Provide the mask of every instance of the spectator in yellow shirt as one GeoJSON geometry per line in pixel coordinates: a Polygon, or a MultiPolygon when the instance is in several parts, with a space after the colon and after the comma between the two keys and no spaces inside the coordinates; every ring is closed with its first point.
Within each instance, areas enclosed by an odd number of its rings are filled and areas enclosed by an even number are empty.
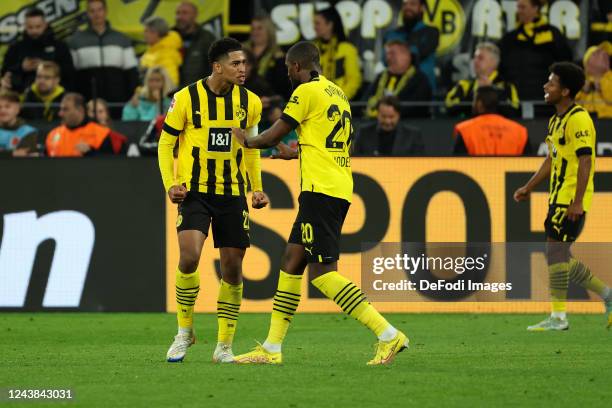
{"type": "Polygon", "coordinates": [[[148,47],[142,56],[140,62],[141,69],[150,68],[156,66],[162,66],[167,72],[172,82],[171,88],[174,89],[179,83],[179,69],[183,60],[181,53],[182,41],[180,36],[177,32],[170,30],[166,21],[160,17],[150,17],[144,21],[145,28],[144,37],[148,47]]]}
{"type": "Polygon", "coordinates": [[[612,51],[612,44],[605,42],[598,46],[593,46],[588,48],[583,58],[583,64],[585,69],[586,77],[585,85],[576,97],[577,102],[581,104],[588,111],[600,118],[612,119],[612,72],[610,69],[610,55],[607,50],[612,51]]]}

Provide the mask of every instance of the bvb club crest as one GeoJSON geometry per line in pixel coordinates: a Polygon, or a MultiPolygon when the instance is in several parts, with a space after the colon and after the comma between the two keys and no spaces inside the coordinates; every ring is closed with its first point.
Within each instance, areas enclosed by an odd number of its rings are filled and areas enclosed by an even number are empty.
{"type": "Polygon", "coordinates": [[[236,108],[235,115],[237,119],[241,121],[245,118],[246,118],[247,113],[245,109],[241,106],[237,105],[236,108]]]}

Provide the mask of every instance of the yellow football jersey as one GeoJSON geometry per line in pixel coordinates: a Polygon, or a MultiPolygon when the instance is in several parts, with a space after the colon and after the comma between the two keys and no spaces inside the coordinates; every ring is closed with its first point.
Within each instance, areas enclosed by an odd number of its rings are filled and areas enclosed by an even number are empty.
{"type": "Polygon", "coordinates": [[[186,185],[188,190],[223,195],[246,195],[246,172],[244,148],[233,138],[231,127],[249,128],[258,124],[261,117],[262,105],[258,96],[241,86],[234,85],[225,95],[216,95],[207,86],[205,80],[200,80],[176,92],[167,114],[162,130],[179,138],[178,171],[178,182],[186,185]]]}
{"type": "Polygon", "coordinates": [[[319,75],[312,78],[309,82],[299,85],[292,94],[281,118],[297,131],[298,139],[301,180],[301,191],[307,191],[316,192],[343,199],[351,202],[353,189],[353,183],[350,158],[350,147],[353,137],[353,130],[350,106],[347,98],[341,89],[323,76],[319,75]]]}
{"type": "Polygon", "coordinates": [[[587,186],[583,199],[583,206],[585,211],[589,211],[594,189],[593,179],[595,168],[595,149],[596,135],[593,122],[588,112],[578,105],[573,105],[567,112],[560,116],[555,114],[549,121],[548,134],[546,140],[552,160],[549,193],[549,204],[568,205],[574,200],[576,189],[579,159],[579,155],[591,155],[591,169],[587,186]]]}

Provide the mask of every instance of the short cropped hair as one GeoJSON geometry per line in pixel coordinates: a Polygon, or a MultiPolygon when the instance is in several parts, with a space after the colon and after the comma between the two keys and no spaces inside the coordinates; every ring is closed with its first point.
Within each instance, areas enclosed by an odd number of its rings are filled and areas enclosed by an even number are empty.
{"type": "Polygon", "coordinates": [[[225,57],[231,52],[244,50],[241,43],[236,40],[232,38],[227,37],[214,41],[209,49],[208,54],[208,60],[211,65],[216,62],[225,57]]]}
{"type": "Polygon", "coordinates": [[[76,108],[80,108],[86,111],[86,106],[84,97],[81,94],[73,92],[69,92],[64,95],[63,100],[71,100],[74,104],[76,108]]]}
{"type": "Polygon", "coordinates": [[[318,48],[312,43],[307,41],[300,41],[292,46],[287,53],[287,60],[292,62],[296,62],[305,68],[320,68],[320,56],[318,48]]]}
{"type": "Polygon", "coordinates": [[[381,98],[376,105],[378,109],[381,105],[391,106],[397,113],[401,113],[400,106],[400,102],[397,96],[391,95],[386,95],[381,98]]]}
{"type": "Polygon", "coordinates": [[[107,9],[107,5],[106,0],[87,0],[87,5],[89,5],[91,3],[98,2],[102,4],[105,10],[107,9]]]}
{"type": "Polygon", "coordinates": [[[157,16],[151,16],[144,20],[143,25],[148,28],[157,33],[160,37],[164,37],[168,34],[169,30],[169,26],[165,19],[157,16]]]}
{"type": "Polygon", "coordinates": [[[406,50],[407,52],[411,52],[409,44],[405,41],[398,39],[394,39],[387,41],[384,45],[384,47],[395,46],[393,45],[399,46],[406,50]]]}
{"type": "Polygon", "coordinates": [[[25,18],[38,17],[42,17],[40,18],[45,19],[45,15],[43,11],[38,8],[30,8],[25,14],[25,18]]]}
{"type": "Polygon", "coordinates": [[[496,60],[498,64],[499,64],[501,56],[500,50],[498,46],[491,42],[482,42],[476,45],[476,50],[485,50],[491,54],[496,60]]]}
{"type": "Polygon", "coordinates": [[[486,113],[493,113],[497,112],[498,108],[499,100],[499,91],[497,87],[491,86],[482,86],[477,89],[474,96],[475,101],[480,101],[484,108],[486,113]]]}
{"type": "Polygon", "coordinates": [[[583,88],[585,81],[585,75],[583,70],[576,64],[569,62],[560,62],[550,65],[549,72],[556,75],[559,79],[561,86],[569,90],[571,99],[575,98],[576,94],[583,88]]]}
{"type": "Polygon", "coordinates": [[[3,100],[12,103],[20,104],[21,102],[19,94],[15,92],[11,91],[1,91],[0,94],[0,100],[3,100]]]}
{"type": "Polygon", "coordinates": [[[37,68],[41,68],[43,69],[52,71],[54,76],[56,77],[60,77],[61,71],[61,70],[58,64],[53,61],[43,61],[39,63],[37,68]]]}

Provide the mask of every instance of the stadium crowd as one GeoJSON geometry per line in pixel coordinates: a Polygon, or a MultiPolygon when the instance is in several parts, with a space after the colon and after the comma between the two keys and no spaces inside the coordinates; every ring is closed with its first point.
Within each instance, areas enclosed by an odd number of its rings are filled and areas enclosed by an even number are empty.
{"type": "MultiPolygon", "coordinates": [[[[525,128],[513,121],[521,115],[521,101],[541,101],[549,65],[559,61],[576,61],[584,67],[587,80],[577,99],[592,115],[601,119],[612,119],[611,30],[593,35],[583,56],[573,55],[567,39],[541,12],[547,0],[517,0],[517,28],[505,34],[499,43],[483,42],[475,45],[472,61],[472,77],[460,80],[446,91],[436,76],[436,51],[440,37],[438,29],[423,22],[424,0],[404,0],[402,7],[403,25],[385,34],[382,70],[371,83],[364,82],[357,49],[348,39],[339,13],[332,7],[316,11],[314,18],[315,43],[320,50],[323,75],[340,86],[355,105],[353,117],[365,123],[357,129],[354,155],[408,156],[424,154],[422,132],[409,124],[408,118],[426,118],[436,115],[457,118],[455,133],[455,154],[516,155],[531,153],[525,128]],[[493,126],[504,141],[493,151],[478,148],[478,137],[493,126]],[[443,101],[443,109],[436,110],[431,101],[443,101]]],[[[104,0],[87,0],[87,26],[62,41],[56,38],[42,11],[34,8],[26,12],[22,36],[9,46],[2,62],[0,86],[0,156],[84,156],[100,154],[125,154],[127,138],[113,129],[113,120],[152,122],[151,134],[146,139],[148,143],[155,140],[157,125],[170,105],[173,92],[208,75],[210,71],[206,51],[217,37],[198,23],[198,7],[186,0],[177,5],[173,27],[161,17],[153,16],[142,21],[146,51],[138,57],[131,39],[111,26],[107,18],[108,6],[104,0]],[[32,124],[43,121],[61,124],[46,134],[39,134],[32,124]]],[[[277,44],[275,26],[268,16],[258,16],[252,19],[248,40],[244,42],[248,63],[246,87],[260,96],[264,108],[262,127],[269,126],[279,115],[291,92],[284,61],[284,49],[277,44]]],[[[599,6],[604,27],[612,25],[612,2],[602,1],[599,6]]],[[[535,116],[546,116],[550,112],[536,107],[535,116]]],[[[286,141],[295,145],[297,135],[291,134],[286,141]]]]}

